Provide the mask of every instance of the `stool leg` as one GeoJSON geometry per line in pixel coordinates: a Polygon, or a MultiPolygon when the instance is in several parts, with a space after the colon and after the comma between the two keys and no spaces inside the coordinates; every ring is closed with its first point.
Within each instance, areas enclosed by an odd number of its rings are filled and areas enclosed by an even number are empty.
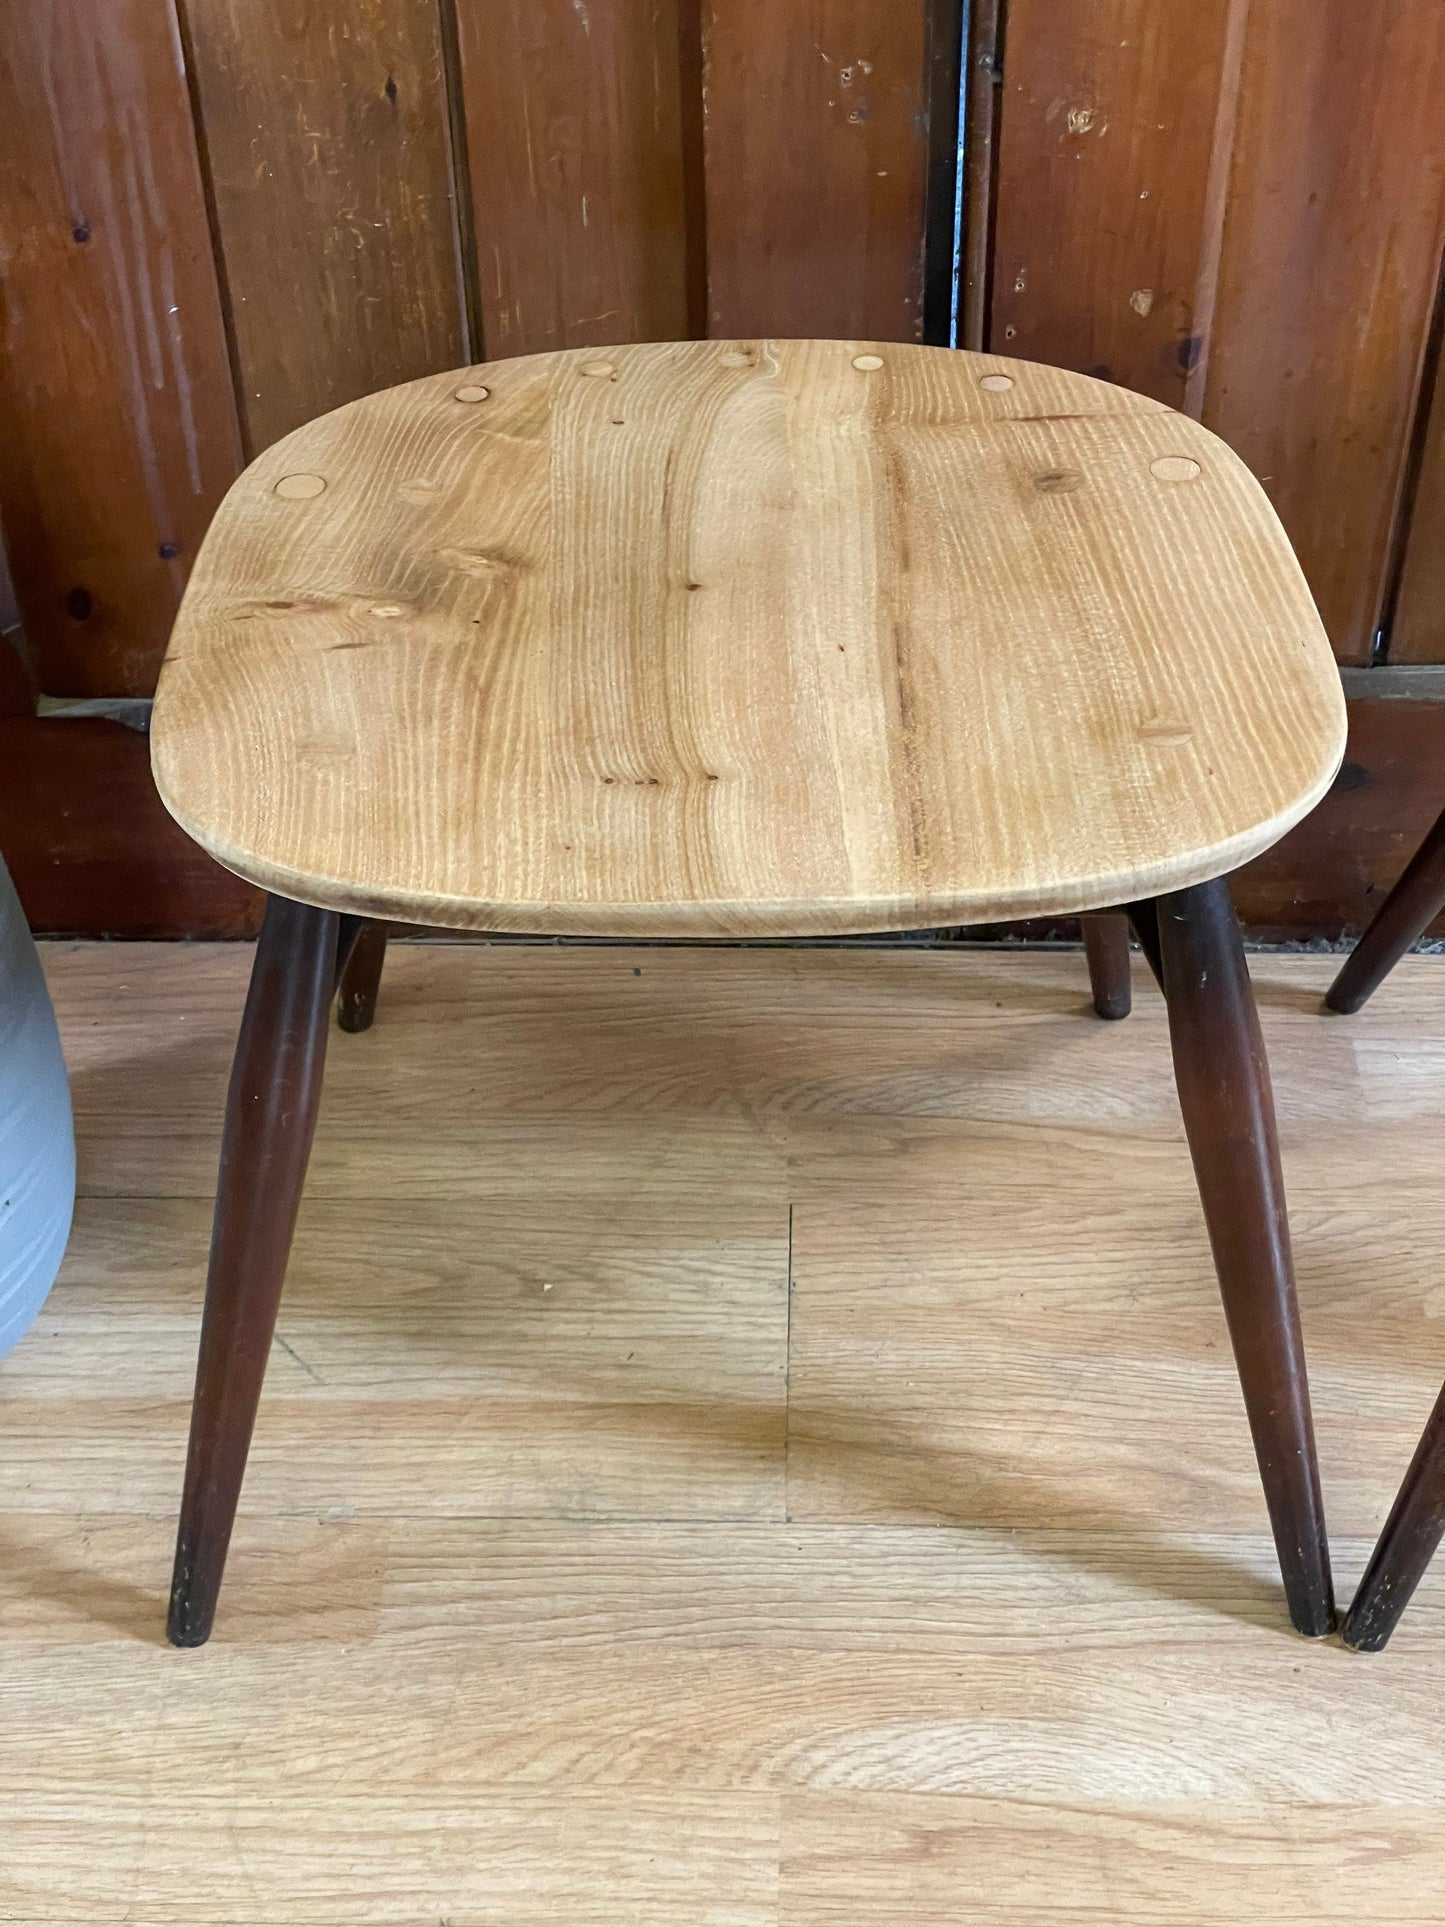
{"type": "Polygon", "coordinates": [[[369,1029],[373,1022],[388,940],[388,928],[385,922],[367,919],[361,921],[340,968],[338,987],[338,1024],[345,1032],[358,1033],[369,1029]]]}
{"type": "Polygon", "coordinates": [[[167,1631],[176,1646],[200,1646],[210,1633],[274,1326],[318,1109],[336,954],[338,916],[273,896],[268,899],[233,1065],[227,1104],[203,1323],[167,1631]]]}
{"type": "Polygon", "coordinates": [[[1445,813],[1442,813],[1335,978],[1325,998],[1326,1008],[1343,1015],[1356,1013],[1445,905],[1445,813]]]}
{"type": "Polygon", "coordinates": [[[1163,968],[1160,946],[1157,905],[1152,899],[1130,904],[1126,914],[1150,971],[1161,991],[1164,987],[1163,968]]]}
{"type": "Polygon", "coordinates": [[[1361,1652],[1375,1652],[1384,1649],[1445,1534],[1445,1392],[1443,1388],[1350,1608],[1342,1633],[1345,1644],[1361,1652]]]}
{"type": "Polygon", "coordinates": [[[1122,913],[1085,914],[1081,919],[1082,933],[1088,962],[1094,1009],[1102,1019],[1117,1020],[1128,1016],[1131,1008],[1131,984],[1128,917],[1122,913]]]}
{"type": "Polygon", "coordinates": [[[1176,1081],[1292,1620],[1301,1634],[1320,1637],[1334,1629],[1335,1610],[1268,1068],[1242,945],[1226,881],[1220,879],[1157,899],[1158,925],[1176,1081]]]}

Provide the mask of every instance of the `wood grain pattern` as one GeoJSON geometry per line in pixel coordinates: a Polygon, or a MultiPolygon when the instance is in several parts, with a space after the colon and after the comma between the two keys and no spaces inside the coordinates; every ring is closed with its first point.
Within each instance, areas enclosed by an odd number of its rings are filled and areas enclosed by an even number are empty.
{"type": "Polygon", "coordinates": [[[1429,1921],[1429,1893],[1445,1869],[1445,1857],[1427,1819],[1418,1812],[1377,1812],[1367,1835],[1358,1816],[1300,1806],[1282,1813],[1269,1844],[1260,1843],[1258,1810],[1246,1802],[1220,1802],[1206,1830],[1180,1825],[1167,1814],[1123,1807],[1102,1815],[1092,1803],[1072,1814],[1016,1803],[903,1796],[888,1800],[846,1796],[792,1801],[786,1811],[782,1859],[789,1901],[780,1915],[784,1927],[840,1927],[861,1917],[924,1927],[949,1927],[961,1917],[999,1927],[1030,1927],[1044,1919],[1061,1927],[1090,1927],[1102,1911],[1111,1921],[1215,1927],[1257,1916],[1262,1892],[1274,1895],[1273,1917],[1280,1922],[1309,1919],[1333,1927],[1380,1909],[1403,1921],[1429,1921]],[[1275,1869],[1281,1861],[1298,1870],[1300,1887],[1289,1891],[1275,1869]],[[1297,1892],[1309,1897],[1297,1915],[1297,1892]]]}
{"type": "MultiPolygon", "coordinates": [[[[351,1922],[838,1927],[1122,1921],[1147,1927],[1433,1919],[1445,1866],[1440,1697],[1445,1680],[1445,1571],[1431,1571],[1384,1663],[1284,1640],[1270,1550],[1172,1089],[1162,1003],[1142,972],[1129,1025],[1091,1022],[1081,956],[531,948],[395,944],[375,1029],[333,1041],[315,1165],[267,1388],[220,1633],[202,1658],[158,1645],[216,1154],[193,1120],[217,1117],[249,961],[243,946],[49,946],[47,960],[83,1123],[77,1240],[40,1327],[0,1367],[0,1771],[7,1798],[0,1909],[31,1927],[351,1922]],[[740,1408],[773,1419],[745,1487],[733,1445],[740,1408]],[[186,1826],[157,1822],[157,1750],[186,1789],[186,1826]],[[821,1466],[813,1427],[848,1425],[821,1466]]],[[[1348,1027],[1316,1014],[1332,959],[1252,958],[1275,1080],[1341,1581],[1356,1577],[1439,1381],[1443,960],[1411,959],[1348,1027]]]]}
{"type": "Polygon", "coordinates": [[[182,0],[205,141],[248,449],[252,454],[313,416],[379,388],[458,363],[467,353],[437,0],[362,0],[339,10],[290,0],[182,0]]]}
{"type": "Polygon", "coordinates": [[[1017,0],[1009,7],[990,346],[1104,374],[1198,414],[1249,462],[1282,515],[1341,660],[1363,662],[1380,618],[1389,550],[1445,232],[1445,132],[1435,106],[1445,85],[1445,17],[1432,0],[1371,0],[1367,7],[1299,0],[1271,7],[1230,0],[1163,8],[1132,0],[1092,5],[1017,0]]]}
{"type": "Polygon", "coordinates": [[[1159,7],[1145,0],[1059,5],[1056,0],[1010,0],[997,175],[991,345],[997,350],[1084,370],[1197,414],[1213,306],[1245,6],[1241,0],[1203,0],[1187,7],[1159,7]]]}
{"type": "Polygon", "coordinates": [[[1242,464],[1194,423],[1112,386],[1032,365],[887,343],[679,344],[530,358],[415,384],[335,413],[267,452],[227,500],[179,621],[156,709],[152,754],[162,797],[203,847],[253,882],[326,906],[443,925],[593,934],[731,934],[871,930],[1093,908],[1217,875],[1271,843],[1323,793],[1343,747],[1343,699],[1317,619],[1272,512],[1242,464]]]}
{"type": "Polygon", "coordinates": [[[712,0],[704,15],[709,333],[717,337],[787,334],[917,341],[922,329],[924,236],[928,162],[928,0],[810,0],[802,7],[779,7],[769,0],[712,0]]]}
{"type": "Polygon", "coordinates": [[[685,128],[691,125],[693,103],[683,100],[680,0],[501,0],[458,0],[456,11],[484,339],[491,358],[569,347],[688,336],[690,252],[703,244],[688,222],[685,128]]]}
{"type": "Polygon", "coordinates": [[[1445,381],[1436,368],[1417,485],[1410,508],[1399,593],[1388,644],[1391,663],[1445,663],[1445,381]]]}
{"type": "Polygon", "coordinates": [[[54,695],[150,694],[190,561],[215,508],[240,465],[240,448],[202,187],[171,0],[120,0],[97,10],[78,0],[38,0],[0,10],[0,265],[5,281],[0,361],[0,506],[15,583],[43,689],[54,695]]]}
{"type": "Polygon", "coordinates": [[[1250,8],[1205,418],[1264,481],[1290,535],[1341,660],[1364,662],[1380,615],[1390,540],[1409,443],[1445,232],[1445,17],[1435,0],[1284,1],[1250,8]]]}

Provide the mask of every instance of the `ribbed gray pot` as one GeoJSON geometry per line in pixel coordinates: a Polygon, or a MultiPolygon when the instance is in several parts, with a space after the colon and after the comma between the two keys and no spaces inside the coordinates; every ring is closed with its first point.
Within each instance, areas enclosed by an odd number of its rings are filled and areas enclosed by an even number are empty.
{"type": "Polygon", "coordinates": [[[68,1083],[55,1019],[38,955],[6,867],[0,860],[0,1357],[16,1345],[36,1319],[61,1263],[70,1229],[75,1191],[74,1135],[68,1083]]]}

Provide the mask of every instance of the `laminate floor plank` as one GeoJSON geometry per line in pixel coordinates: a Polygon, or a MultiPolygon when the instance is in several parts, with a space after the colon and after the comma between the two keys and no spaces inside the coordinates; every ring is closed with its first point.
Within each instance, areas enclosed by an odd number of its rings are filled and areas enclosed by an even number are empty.
{"type": "MultiPolygon", "coordinates": [[[[371,1033],[332,1036],[323,1111],[214,1641],[178,1654],[161,1638],[224,1093],[250,956],[245,946],[49,945],[44,953],[76,1091],[81,1197],[67,1263],[35,1330],[0,1367],[0,1920],[8,1927],[308,1927],[377,1922],[392,1927],[666,1927],[1244,1926],[1445,1919],[1445,1568],[1429,1574],[1387,1655],[1367,1660],[1290,1634],[1174,1096],[1162,1002],[1137,969],[1133,1018],[1098,1024],[1078,953],[395,944],[371,1033]]],[[[1358,1019],[1318,1014],[1334,958],[1252,958],[1274,1071],[1338,1585],[1348,1598],[1444,1371],[1445,958],[1410,958],[1358,1019]]]]}

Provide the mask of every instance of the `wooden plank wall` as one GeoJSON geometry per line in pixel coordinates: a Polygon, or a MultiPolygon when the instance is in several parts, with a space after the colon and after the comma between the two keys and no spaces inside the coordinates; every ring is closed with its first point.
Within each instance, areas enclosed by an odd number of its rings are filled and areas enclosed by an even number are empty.
{"type": "Polygon", "coordinates": [[[790,333],[905,340],[922,336],[923,236],[928,151],[922,124],[927,93],[927,13],[920,5],[879,6],[876,0],[809,0],[794,8],[769,0],[714,0],[706,46],[709,333],[720,336],[790,333]]]}
{"type": "Polygon", "coordinates": [[[683,338],[702,331],[689,311],[689,259],[703,237],[690,231],[685,134],[697,140],[684,106],[682,82],[683,36],[678,0],[586,0],[457,0],[458,54],[473,202],[481,329],[490,356],[617,342],[683,338]]]}
{"type": "MultiPolygon", "coordinates": [[[[190,556],[238,464],[301,420],[366,390],[480,356],[631,338],[762,332],[914,338],[947,322],[959,0],[359,0],[344,9],[284,0],[31,0],[0,10],[0,509],[29,656],[0,659],[10,778],[0,788],[0,839],[40,928],[132,934],[232,934],[255,916],[255,898],[194,854],[155,807],[142,735],[113,721],[34,719],[30,696],[137,697],[149,693],[190,556]]],[[[1438,558],[1445,515],[1445,425],[1426,443],[1415,430],[1445,218],[1445,13],[1436,0],[1009,0],[974,0],[966,75],[969,221],[960,294],[966,339],[1102,372],[1200,415],[1244,452],[1282,507],[1345,662],[1365,661],[1383,612],[1395,607],[1398,660],[1445,661],[1438,558]]],[[[1356,911],[1321,882],[1298,926],[1334,934],[1356,911]]]]}
{"type": "Polygon", "coordinates": [[[458,230],[440,15],[434,0],[349,0],[345,7],[320,7],[291,0],[179,0],[207,170],[217,259],[221,265],[244,438],[250,456],[302,423],[361,394],[469,360],[464,299],[458,272],[458,230]]]}
{"type": "Polygon", "coordinates": [[[1342,662],[1367,662],[1386,601],[1445,233],[1445,11],[1436,0],[1201,0],[1183,8],[1146,0],[1011,0],[997,172],[992,344],[1010,351],[1106,375],[1198,415],[1237,449],[1268,488],[1295,543],[1342,662]]]}
{"type": "Polygon", "coordinates": [[[167,0],[31,0],[0,9],[0,271],[3,275],[3,353],[0,357],[0,514],[30,648],[42,686],[53,695],[146,694],[151,689],[190,558],[240,460],[240,445],[203,186],[174,14],[167,0]]]}
{"type": "Polygon", "coordinates": [[[1272,497],[1295,544],[1342,664],[1379,666],[1350,676],[1350,746],[1339,780],[1316,814],[1239,878],[1240,912],[1261,939],[1337,937],[1361,930],[1445,800],[1445,667],[1404,677],[1383,665],[1445,664],[1445,407],[1440,397],[1438,292],[1445,235],[1445,9],[1432,0],[1208,0],[1174,8],[1143,0],[1010,0],[992,179],[993,239],[984,332],[992,346],[1113,378],[1199,417],[1245,457],[1272,497]]]}
{"type": "Polygon", "coordinates": [[[1437,303],[1432,392],[1422,416],[1407,541],[1402,554],[1398,599],[1391,624],[1390,659],[1396,663],[1445,663],[1445,381],[1440,370],[1441,324],[1445,301],[1437,303]]]}

